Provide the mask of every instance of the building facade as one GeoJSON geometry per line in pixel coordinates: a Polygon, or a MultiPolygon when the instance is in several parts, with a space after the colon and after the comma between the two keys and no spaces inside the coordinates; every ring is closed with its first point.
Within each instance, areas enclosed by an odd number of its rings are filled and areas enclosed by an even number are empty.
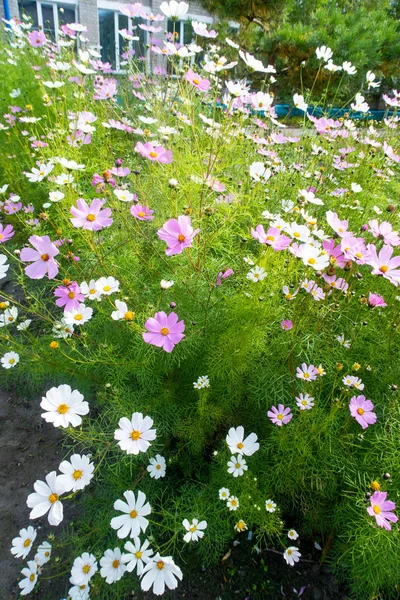
{"type": "MultiPolygon", "coordinates": [[[[146,22],[141,19],[131,19],[121,13],[119,9],[120,5],[128,2],[113,0],[8,0],[10,16],[20,18],[24,12],[31,17],[35,28],[40,28],[53,39],[57,40],[60,26],[66,23],[79,22],[87,27],[86,36],[89,40],[90,45],[101,47],[102,61],[111,63],[118,71],[121,55],[126,45],[118,31],[124,29],[131,31],[134,26],[146,22]]],[[[184,43],[190,43],[192,36],[192,28],[189,21],[195,20],[210,24],[214,21],[213,17],[206,12],[196,0],[191,0],[188,14],[176,24],[175,30],[179,35],[179,42],[184,43]]],[[[140,56],[149,40],[149,33],[137,27],[134,34],[139,37],[139,41],[133,42],[133,47],[140,56]]],[[[162,31],[153,36],[156,42],[165,39],[168,31],[172,32],[172,24],[165,16],[164,20],[152,24],[162,27],[162,31]]],[[[159,7],[163,0],[143,0],[142,3],[145,13],[161,14],[159,7]]],[[[4,17],[3,4],[0,0],[0,16],[4,17]]]]}

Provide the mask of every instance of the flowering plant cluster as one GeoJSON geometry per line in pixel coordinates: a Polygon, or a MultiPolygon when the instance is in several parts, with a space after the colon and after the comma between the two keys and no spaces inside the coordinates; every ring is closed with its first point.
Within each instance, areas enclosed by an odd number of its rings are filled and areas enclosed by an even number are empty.
{"type": "MultiPolygon", "coordinates": [[[[400,537],[396,505],[400,492],[400,428],[398,327],[400,267],[398,210],[400,149],[398,137],[400,94],[395,90],[383,99],[393,110],[380,126],[352,120],[354,112],[368,114],[368,91],[379,84],[369,70],[362,90],[350,101],[347,119],[319,118],[308,112],[312,91],[300,88],[293,101],[305,114],[302,134],[287,132],[274,111],[275,70],[203,24],[193,21],[194,42],[186,45],[171,41],[149,47],[149,62],[139,61],[129,49],[129,31],[120,31],[127,44],[123,78],[87,44],[83,25],[64,24],[57,45],[28,21],[11,20],[0,63],[4,85],[1,116],[0,196],[0,384],[26,389],[32,403],[39,392],[38,410],[48,426],[62,428],[71,451],[55,471],[34,475],[27,496],[27,525],[12,542],[12,554],[28,561],[19,584],[22,596],[41,586],[42,573],[69,574],[68,599],[128,598],[139,587],[159,595],[178,586],[192,557],[199,556],[204,565],[218,561],[235,538],[255,540],[257,550],[273,547],[290,567],[302,560],[312,539],[350,584],[356,599],[392,590],[399,584],[400,537]],[[82,504],[82,518],[71,543],[62,544],[70,504],[82,504]],[[261,91],[234,77],[237,62],[266,77],[261,91]],[[45,518],[54,529],[51,545],[34,527],[36,518],[45,518]]],[[[159,8],[174,22],[187,13],[188,4],[172,0],[159,8]]],[[[328,71],[336,68],[330,48],[319,47],[315,56],[328,71]]],[[[148,19],[140,3],[121,5],[123,15],[148,19]]],[[[349,78],[356,69],[346,60],[341,67],[349,78]]],[[[142,24],[153,35],[158,27],[142,24]]]]}

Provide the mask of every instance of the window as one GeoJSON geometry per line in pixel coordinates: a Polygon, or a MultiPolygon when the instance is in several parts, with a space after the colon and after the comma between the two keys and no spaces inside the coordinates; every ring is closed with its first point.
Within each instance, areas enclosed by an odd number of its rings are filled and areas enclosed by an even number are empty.
{"type": "MultiPolygon", "coordinates": [[[[178,37],[174,41],[183,44],[190,44],[193,40],[194,36],[191,21],[187,20],[183,20],[175,22],[175,33],[178,37]]],[[[173,34],[174,30],[174,21],[168,19],[167,28],[168,33],[173,34]]]]}
{"type": "Polygon", "coordinates": [[[121,14],[114,10],[104,9],[100,8],[98,12],[99,16],[99,28],[102,62],[110,62],[117,71],[121,70],[120,64],[123,60],[122,55],[128,48],[135,50],[135,57],[146,56],[147,33],[137,26],[143,20],[136,18],[134,19],[121,14]],[[129,41],[124,39],[118,32],[123,29],[127,29],[140,39],[139,40],[129,41]]]}
{"type": "Polygon", "coordinates": [[[19,10],[21,14],[25,14],[31,17],[34,28],[41,28],[47,36],[57,42],[59,36],[58,31],[62,24],[71,23],[76,21],[76,5],[74,0],[64,0],[61,2],[52,2],[51,0],[44,2],[40,0],[19,0],[19,10]]]}

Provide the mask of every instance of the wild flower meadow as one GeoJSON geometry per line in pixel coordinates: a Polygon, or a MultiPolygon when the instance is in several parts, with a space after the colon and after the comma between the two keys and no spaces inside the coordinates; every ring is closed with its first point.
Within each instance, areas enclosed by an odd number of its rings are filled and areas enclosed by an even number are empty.
{"type": "MultiPolygon", "coordinates": [[[[33,474],[26,497],[26,528],[16,534],[11,551],[21,563],[21,597],[41,587],[41,578],[63,576],[70,600],[127,598],[140,587],[159,595],[178,586],[189,564],[208,566],[220,561],[232,541],[252,535],[256,549],[275,548],[290,569],[303,559],[306,540],[319,541],[321,556],[347,584],[354,598],[395,597],[399,584],[400,538],[397,507],[400,493],[399,311],[400,245],[398,214],[400,152],[397,90],[383,96],[388,109],[382,124],[368,122],[368,93],[379,84],[373,72],[365,73],[363,87],[347,103],[346,118],[314,116],[311,105],[324,106],[324,99],[299,86],[292,102],[304,113],[300,135],[287,132],[274,110],[275,69],[200,23],[193,23],[194,43],[185,46],[173,41],[143,49],[143,58],[129,51],[130,32],[120,32],[127,43],[122,74],[116,74],[86,42],[84,25],[63,24],[61,41],[56,45],[26,19],[10,22],[1,45],[1,157],[0,294],[1,384],[28,392],[49,429],[56,426],[65,432],[65,457],[57,471],[33,474]],[[34,525],[39,517],[47,518],[55,534],[46,540],[34,525]],[[71,525],[62,512],[79,505],[79,516],[71,525]],[[262,88],[251,87],[254,72],[263,75],[262,88]]],[[[329,48],[322,46],[302,69],[341,71],[343,79],[351,78],[358,68],[349,61],[337,66],[329,48]]],[[[173,20],[186,13],[186,3],[164,2],[160,9],[173,20]]],[[[141,4],[120,6],[127,15],[141,17],[141,4]]]]}

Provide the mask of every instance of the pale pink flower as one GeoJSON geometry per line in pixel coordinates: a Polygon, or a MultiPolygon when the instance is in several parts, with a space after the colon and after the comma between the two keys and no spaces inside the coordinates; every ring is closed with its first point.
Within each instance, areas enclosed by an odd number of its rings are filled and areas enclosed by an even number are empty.
{"type": "Polygon", "coordinates": [[[93,231],[97,231],[105,227],[109,227],[113,221],[111,217],[111,209],[109,208],[102,209],[102,208],[106,201],[98,198],[93,199],[89,207],[84,198],[80,198],[76,201],[77,206],[71,206],[70,213],[75,217],[70,219],[74,227],[93,231]]]}
{"type": "Polygon", "coordinates": [[[156,232],[159,238],[166,242],[168,247],[164,252],[169,256],[180,254],[186,247],[191,247],[193,239],[199,232],[199,229],[193,230],[191,223],[190,217],[181,215],[176,219],[171,219],[166,222],[161,229],[156,232]]]}
{"type": "Polygon", "coordinates": [[[274,405],[267,413],[267,414],[271,421],[278,426],[282,426],[283,424],[287,424],[292,418],[291,409],[288,407],[285,408],[283,404],[279,404],[277,409],[274,405]]]}
{"type": "Polygon", "coordinates": [[[49,236],[41,236],[34,235],[29,238],[29,241],[34,248],[23,248],[20,253],[20,257],[23,262],[31,262],[33,263],[24,269],[27,276],[33,279],[41,279],[47,274],[49,279],[53,279],[58,274],[58,264],[54,258],[59,254],[59,251],[55,245],[50,240],[49,236]]]}

